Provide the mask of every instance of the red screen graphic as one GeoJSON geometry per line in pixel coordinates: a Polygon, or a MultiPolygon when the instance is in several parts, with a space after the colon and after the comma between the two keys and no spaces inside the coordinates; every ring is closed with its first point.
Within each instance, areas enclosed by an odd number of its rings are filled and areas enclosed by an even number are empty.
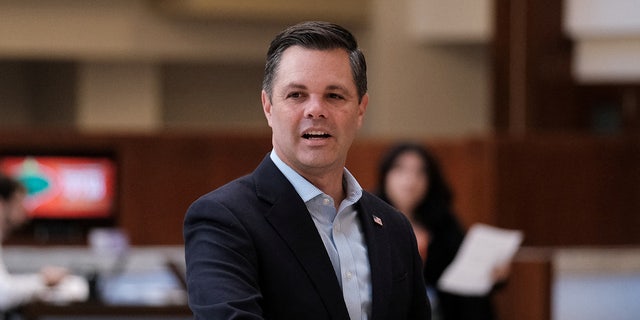
{"type": "Polygon", "coordinates": [[[33,156],[25,157],[6,157],[0,158],[0,170],[22,182],[27,190],[27,196],[25,200],[25,206],[32,218],[50,218],[54,219],[65,218],[73,219],[92,218],[107,218],[111,216],[115,200],[115,190],[116,168],[114,161],[108,158],[85,157],[33,156]]]}

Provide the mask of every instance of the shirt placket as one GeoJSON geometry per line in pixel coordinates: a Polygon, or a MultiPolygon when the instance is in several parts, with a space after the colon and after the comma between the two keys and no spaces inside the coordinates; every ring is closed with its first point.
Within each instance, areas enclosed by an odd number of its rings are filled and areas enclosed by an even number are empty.
{"type": "Polygon", "coordinates": [[[343,294],[348,310],[351,319],[361,319],[361,302],[359,298],[359,290],[356,270],[354,269],[356,265],[353,255],[350,249],[350,244],[347,235],[349,231],[348,229],[349,225],[344,223],[344,216],[339,213],[333,223],[333,237],[339,258],[340,270],[340,276],[343,294]]]}

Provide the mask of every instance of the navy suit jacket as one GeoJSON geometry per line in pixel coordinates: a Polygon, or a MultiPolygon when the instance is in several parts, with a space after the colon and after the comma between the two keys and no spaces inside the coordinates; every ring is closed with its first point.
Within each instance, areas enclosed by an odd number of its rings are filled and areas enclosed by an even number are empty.
{"type": "MultiPolygon", "coordinates": [[[[280,320],[349,319],[339,283],[326,250],[306,206],[291,184],[267,156],[253,173],[233,181],[199,198],[188,209],[184,224],[185,249],[189,303],[196,319],[218,320],[223,319],[267,319],[280,320]]],[[[370,260],[372,287],[372,320],[430,319],[430,313],[423,280],[421,261],[417,252],[415,237],[410,224],[404,216],[370,193],[365,192],[357,205],[370,260]],[[380,217],[382,225],[374,221],[374,217],[380,217]]]]}

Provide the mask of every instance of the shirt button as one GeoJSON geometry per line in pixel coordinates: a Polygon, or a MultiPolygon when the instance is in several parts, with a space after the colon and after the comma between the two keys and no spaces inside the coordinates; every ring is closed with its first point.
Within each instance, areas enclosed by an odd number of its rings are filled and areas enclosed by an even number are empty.
{"type": "Polygon", "coordinates": [[[351,271],[347,271],[349,272],[346,272],[345,276],[347,280],[351,280],[353,276],[353,273],[351,271]]]}
{"type": "Polygon", "coordinates": [[[331,200],[327,198],[324,198],[323,200],[323,204],[325,205],[329,205],[331,204],[331,200]]]}

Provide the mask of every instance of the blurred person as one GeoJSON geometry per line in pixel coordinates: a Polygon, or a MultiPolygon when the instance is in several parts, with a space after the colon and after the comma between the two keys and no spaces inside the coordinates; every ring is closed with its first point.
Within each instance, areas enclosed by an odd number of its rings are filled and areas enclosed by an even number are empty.
{"type": "MultiPolygon", "coordinates": [[[[406,215],[413,225],[424,264],[424,275],[430,298],[439,318],[443,320],[490,320],[495,318],[490,294],[485,296],[463,296],[449,293],[438,289],[437,283],[444,271],[453,260],[465,236],[465,232],[453,211],[453,195],[440,169],[439,163],[426,147],[416,143],[406,142],[393,145],[382,157],[379,166],[377,195],[406,215]]],[[[500,282],[507,278],[508,270],[501,266],[494,271],[494,280],[500,282]]]]}
{"type": "Polygon", "coordinates": [[[263,111],[272,132],[272,150],[252,173],[231,182],[199,198],[187,210],[184,225],[185,249],[189,303],[196,319],[275,319],[279,320],[350,319],[394,320],[430,318],[429,306],[424,287],[421,262],[410,222],[393,208],[373,195],[363,190],[345,167],[347,153],[362,123],[368,101],[365,59],[352,34],[341,26],[324,22],[304,22],[285,29],[274,38],[268,50],[261,96],[263,111]]]}
{"type": "MultiPolygon", "coordinates": [[[[4,312],[42,298],[48,292],[50,288],[57,286],[67,275],[67,270],[59,267],[48,266],[41,269],[40,273],[36,274],[19,274],[13,275],[8,272],[1,258],[1,251],[0,254],[0,312],[4,312]]],[[[16,180],[1,173],[0,174],[0,238],[3,240],[8,236],[10,232],[24,224],[28,219],[27,213],[23,204],[26,193],[26,188],[16,180]]]]}

